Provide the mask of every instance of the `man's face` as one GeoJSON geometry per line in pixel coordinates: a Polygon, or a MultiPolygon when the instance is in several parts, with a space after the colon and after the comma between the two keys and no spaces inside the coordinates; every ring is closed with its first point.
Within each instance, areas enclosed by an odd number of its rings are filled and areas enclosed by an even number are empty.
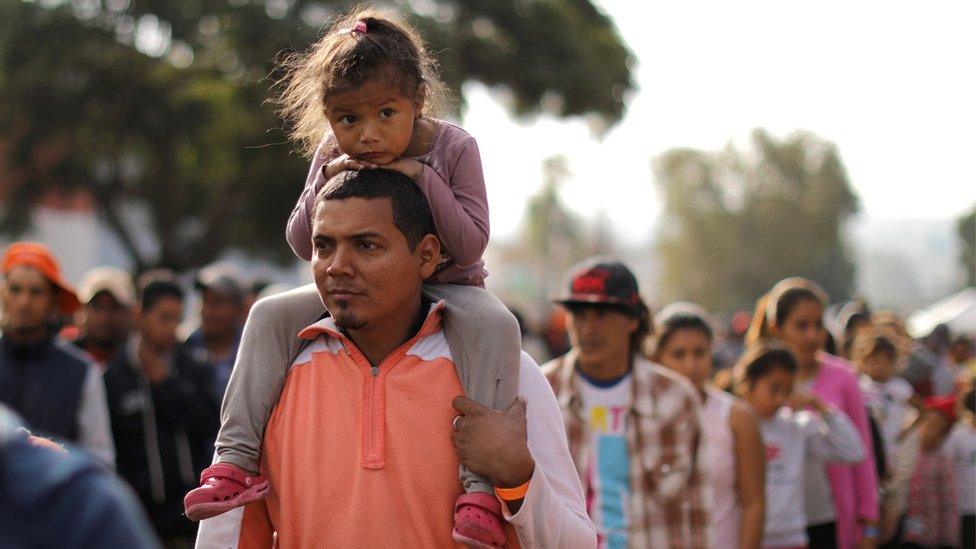
{"type": "Polygon", "coordinates": [[[124,339],[128,333],[131,323],[131,310],[120,303],[108,292],[98,292],[85,307],[85,318],[84,323],[86,335],[94,341],[102,343],[113,343],[124,339]]]}
{"type": "Polygon", "coordinates": [[[326,100],[326,114],[339,148],[351,157],[380,165],[388,164],[402,155],[412,139],[416,110],[415,100],[406,97],[394,86],[382,80],[366,83],[353,90],[332,95],[326,100]]]}
{"type": "Polygon", "coordinates": [[[423,280],[433,273],[439,253],[439,243],[434,235],[426,235],[415,250],[411,250],[403,233],[395,226],[391,201],[387,198],[368,199],[351,198],[340,200],[326,200],[317,207],[313,225],[313,276],[323,302],[339,327],[345,330],[362,330],[397,315],[415,315],[409,308],[416,304],[423,280]]]}
{"type": "Polygon", "coordinates": [[[638,319],[615,308],[603,306],[581,306],[568,307],[567,327],[573,348],[577,350],[580,364],[602,364],[621,355],[629,355],[630,337],[638,328],[638,319]]]}
{"type": "Polygon", "coordinates": [[[174,348],[177,342],[177,329],[183,317],[183,301],[175,297],[168,296],[160,298],[150,309],[140,311],[138,324],[141,336],[145,342],[156,349],[167,350],[174,348]]]}
{"type": "Polygon", "coordinates": [[[233,336],[241,325],[243,314],[243,304],[235,298],[210,289],[204,288],[201,294],[201,327],[204,337],[224,338],[233,336]]]}
{"type": "Polygon", "coordinates": [[[2,289],[2,295],[6,320],[6,329],[11,330],[29,330],[43,327],[45,322],[56,311],[57,292],[54,286],[35,269],[28,267],[15,267],[7,273],[2,289]]]}

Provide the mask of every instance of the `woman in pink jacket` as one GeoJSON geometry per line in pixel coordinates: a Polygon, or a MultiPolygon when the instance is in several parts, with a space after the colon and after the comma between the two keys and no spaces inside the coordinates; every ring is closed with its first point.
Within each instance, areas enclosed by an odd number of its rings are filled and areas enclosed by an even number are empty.
{"type": "MultiPolygon", "coordinates": [[[[798,389],[810,392],[846,414],[858,430],[867,456],[873,455],[873,444],[865,406],[855,373],[844,360],[822,351],[825,333],[822,319],[827,296],[814,282],[800,278],[790,278],[777,283],[769,293],[760,300],[747,339],[750,343],[769,338],[776,338],[787,344],[795,356],[799,367],[797,378],[798,389]]],[[[865,459],[858,464],[825,466],[826,471],[808,471],[806,481],[806,508],[810,547],[868,548],[876,546],[878,510],[877,477],[873,460],[865,459]]]]}

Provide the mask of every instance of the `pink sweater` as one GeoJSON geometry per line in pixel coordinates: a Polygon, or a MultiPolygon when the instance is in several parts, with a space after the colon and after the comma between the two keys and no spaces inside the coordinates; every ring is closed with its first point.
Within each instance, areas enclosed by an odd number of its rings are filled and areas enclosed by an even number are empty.
{"type": "Polygon", "coordinates": [[[860,435],[867,457],[857,465],[829,465],[827,469],[835,505],[838,542],[840,549],[850,549],[856,546],[860,536],[859,520],[877,521],[879,514],[876,471],[873,459],[873,444],[866,410],[857,379],[850,365],[840,358],[821,352],[820,359],[820,368],[812,386],[812,392],[826,402],[831,403],[848,416],[860,435]]]}
{"type": "MultiPolygon", "coordinates": [[[[448,122],[437,121],[440,129],[429,154],[410,158],[424,164],[422,174],[415,182],[429,202],[437,231],[445,252],[452,260],[427,280],[433,283],[446,283],[483,286],[486,273],[482,256],[489,240],[489,216],[487,196],[478,146],[473,137],[461,128],[448,122]]],[[[330,132],[325,137],[316,152],[302,192],[287,224],[286,239],[297,256],[307,261],[312,258],[311,223],[315,198],[325,183],[323,167],[342,154],[330,132]]]]}

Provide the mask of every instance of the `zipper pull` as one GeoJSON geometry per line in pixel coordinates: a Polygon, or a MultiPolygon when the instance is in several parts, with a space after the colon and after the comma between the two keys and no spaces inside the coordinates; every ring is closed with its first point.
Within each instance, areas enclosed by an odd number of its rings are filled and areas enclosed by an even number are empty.
{"type": "Polygon", "coordinates": [[[379,367],[375,365],[373,366],[371,366],[371,374],[373,377],[377,377],[379,373],[379,367]]]}

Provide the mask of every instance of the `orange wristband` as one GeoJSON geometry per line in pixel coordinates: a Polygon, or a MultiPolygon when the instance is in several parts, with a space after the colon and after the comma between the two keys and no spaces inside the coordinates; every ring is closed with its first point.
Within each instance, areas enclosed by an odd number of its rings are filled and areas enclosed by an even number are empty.
{"type": "Polygon", "coordinates": [[[524,498],[527,493],[530,481],[527,481],[519,486],[512,488],[504,488],[494,487],[494,490],[497,496],[503,500],[508,501],[516,501],[524,498]]]}

